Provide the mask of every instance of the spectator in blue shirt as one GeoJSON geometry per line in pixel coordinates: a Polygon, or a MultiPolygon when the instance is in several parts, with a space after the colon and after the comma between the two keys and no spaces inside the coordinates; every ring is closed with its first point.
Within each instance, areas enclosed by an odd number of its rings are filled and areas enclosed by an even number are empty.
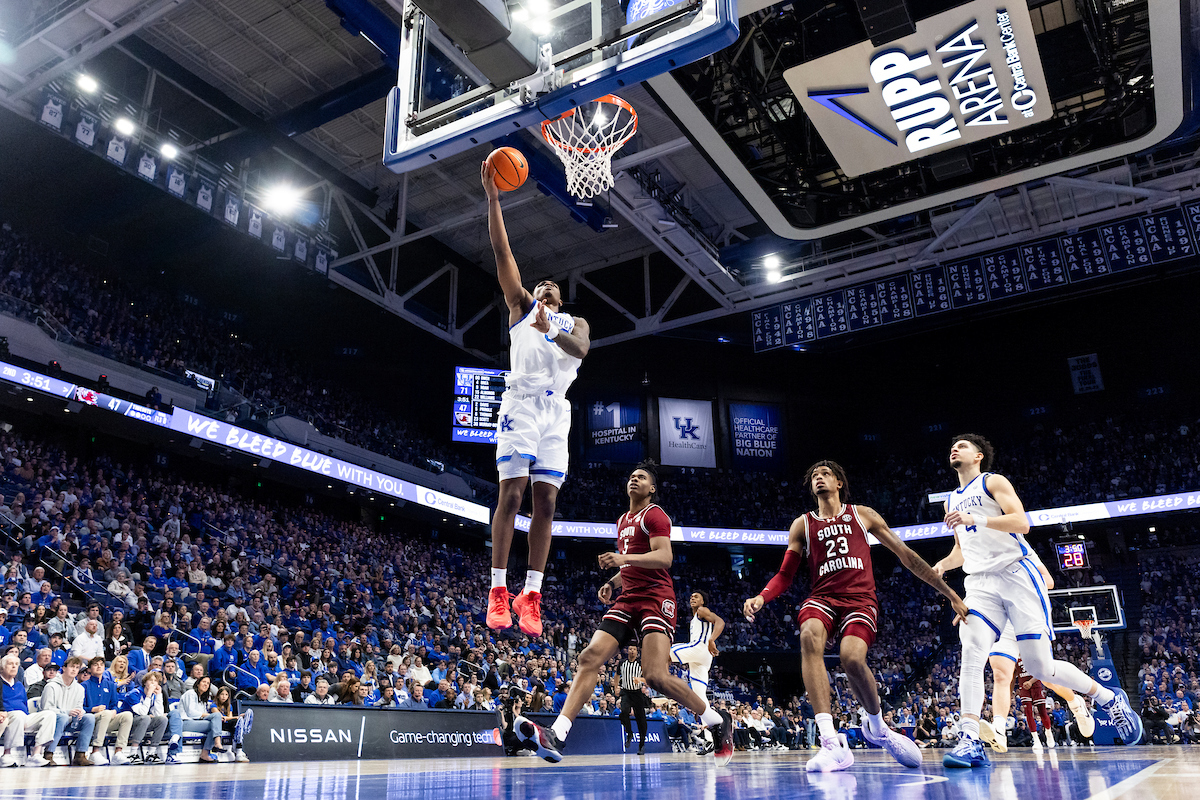
{"type": "Polygon", "coordinates": [[[237,638],[231,633],[227,633],[224,637],[222,646],[216,650],[208,665],[209,674],[222,675],[230,666],[238,664],[240,659],[234,645],[237,638]]]}
{"type": "Polygon", "coordinates": [[[111,675],[106,671],[103,656],[96,656],[89,661],[89,677],[82,682],[85,694],[84,709],[96,717],[92,748],[89,758],[98,765],[105,765],[109,763],[101,748],[110,728],[115,722],[117,726],[117,742],[112,761],[114,765],[131,763],[123,751],[127,748],[134,717],[131,712],[119,712],[120,698],[117,685],[111,675]]]}
{"type": "Polygon", "coordinates": [[[18,678],[21,668],[19,660],[15,655],[10,654],[0,659],[0,692],[6,717],[0,729],[0,741],[5,749],[0,761],[0,767],[18,766],[17,758],[13,751],[24,752],[24,735],[31,732],[35,734],[35,742],[28,765],[35,766],[48,766],[52,761],[44,757],[47,745],[53,739],[58,717],[54,711],[42,711],[30,713],[25,687],[18,678]]]}

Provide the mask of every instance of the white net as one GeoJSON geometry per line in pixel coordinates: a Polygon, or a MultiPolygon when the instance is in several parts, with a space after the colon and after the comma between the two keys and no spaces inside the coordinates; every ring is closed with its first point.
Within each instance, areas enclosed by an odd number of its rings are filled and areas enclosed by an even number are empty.
{"type": "Polygon", "coordinates": [[[568,192],[578,198],[587,199],[611,188],[615,182],[611,168],[612,156],[637,132],[637,112],[625,101],[613,95],[607,95],[569,111],[558,118],[541,123],[543,136],[552,146],[564,165],[568,192]]]}

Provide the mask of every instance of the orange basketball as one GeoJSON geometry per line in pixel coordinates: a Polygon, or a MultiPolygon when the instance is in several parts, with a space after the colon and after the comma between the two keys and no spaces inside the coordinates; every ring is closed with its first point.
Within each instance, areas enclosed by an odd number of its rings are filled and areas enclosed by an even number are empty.
{"type": "Polygon", "coordinates": [[[494,183],[502,191],[513,191],[522,185],[528,177],[528,163],[520,151],[512,147],[505,146],[494,150],[487,159],[494,169],[494,183]]]}

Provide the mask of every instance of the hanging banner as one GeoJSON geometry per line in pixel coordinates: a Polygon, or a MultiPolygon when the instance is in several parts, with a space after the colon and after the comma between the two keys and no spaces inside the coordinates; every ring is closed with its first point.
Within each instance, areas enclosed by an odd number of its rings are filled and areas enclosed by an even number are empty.
{"type": "Polygon", "coordinates": [[[224,220],[229,224],[236,227],[238,223],[240,212],[240,204],[237,197],[231,192],[227,191],[225,199],[224,216],[224,220]]]}
{"type": "Polygon", "coordinates": [[[65,104],[65,100],[61,97],[50,93],[46,98],[39,119],[40,122],[56,131],[61,131],[63,122],[63,112],[65,104]]]}
{"type": "Polygon", "coordinates": [[[711,401],[668,398],[659,398],[660,457],[662,465],[710,468],[716,468],[716,452],[711,401]]]}
{"type": "Polygon", "coordinates": [[[286,229],[281,225],[277,225],[272,234],[271,243],[271,247],[278,252],[283,253],[286,251],[286,229]]]}
{"type": "Polygon", "coordinates": [[[167,177],[166,188],[169,193],[178,198],[183,198],[186,192],[187,186],[186,174],[179,166],[172,164],[167,168],[167,177]]]}
{"type": "Polygon", "coordinates": [[[122,166],[124,165],[127,157],[127,141],[124,137],[114,134],[108,143],[106,151],[106,157],[111,161],[122,166]]]}
{"type": "Polygon", "coordinates": [[[779,405],[759,403],[729,403],[729,424],[732,443],[732,465],[735,469],[753,471],[775,471],[785,469],[785,455],[783,451],[782,422],[782,409],[779,405]]]}
{"type": "Polygon", "coordinates": [[[1075,394],[1104,391],[1104,385],[1098,362],[1097,353],[1088,355],[1068,358],[1068,362],[1075,394]]]}
{"type": "Polygon", "coordinates": [[[631,397],[598,399],[585,406],[586,416],[584,447],[584,459],[590,462],[613,462],[631,464],[638,462],[645,456],[642,405],[641,400],[631,397]]]}
{"type": "Polygon", "coordinates": [[[81,113],[80,118],[75,128],[74,139],[77,143],[89,148],[94,147],[98,119],[94,114],[85,111],[81,113]]]}
{"type": "Polygon", "coordinates": [[[197,193],[196,202],[197,207],[209,213],[212,213],[215,190],[215,186],[211,182],[202,179],[197,193]]]}
{"type": "Polygon", "coordinates": [[[139,176],[153,183],[157,176],[158,165],[156,160],[152,155],[147,152],[143,152],[138,161],[137,172],[139,176]]]}
{"type": "Polygon", "coordinates": [[[330,258],[328,251],[323,248],[318,248],[315,258],[314,267],[317,272],[324,275],[328,275],[328,266],[330,258]]]}
{"type": "Polygon", "coordinates": [[[249,235],[257,239],[261,239],[262,235],[263,221],[263,212],[253,206],[249,206],[248,231],[249,235]]]}
{"type": "Polygon", "coordinates": [[[302,264],[307,264],[308,242],[306,237],[302,235],[298,235],[293,249],[293,258],[302,264]]]}

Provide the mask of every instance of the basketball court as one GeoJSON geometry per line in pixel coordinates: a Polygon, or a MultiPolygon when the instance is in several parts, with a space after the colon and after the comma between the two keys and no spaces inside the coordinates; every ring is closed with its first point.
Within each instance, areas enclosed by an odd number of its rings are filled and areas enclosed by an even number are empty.
{"type": "Polygon", "coordinates": [[[856,751],[855,764],[848,772],[807,775],[804,769],[805,752],[738,754],[726,769],[690,755],[568,757],[560,765],[549,765],[536,758],[338,762],[160,767],[93,769],[18,770],[9,773],[0,798],[40,798],[56,800],[79,798],[163,798],[167,800],[216,800],[226,798],[364,800],[368,798],[450,800],[469,798],[558,798],[562,800],[600,800],[607,797],[634,800],[715,800],[719,798],[813,798],[817,800],[851,800],[856,797],[894,797],[903,800],[1023,800],[1034,797],[1052,800],[1115,800],[1122,797],[1144,800],[1180,800],[1194,796],[1200,765],[1187,748],[1143,747],[1127,758],[1115,758],[1112,749],[1060,748],[1038,758],[1028,751],[995,756],[990,770],[944,771],[939,762],[941,750],[926,752],[926,767],[906,771],[881,751],[856,751]]]}

